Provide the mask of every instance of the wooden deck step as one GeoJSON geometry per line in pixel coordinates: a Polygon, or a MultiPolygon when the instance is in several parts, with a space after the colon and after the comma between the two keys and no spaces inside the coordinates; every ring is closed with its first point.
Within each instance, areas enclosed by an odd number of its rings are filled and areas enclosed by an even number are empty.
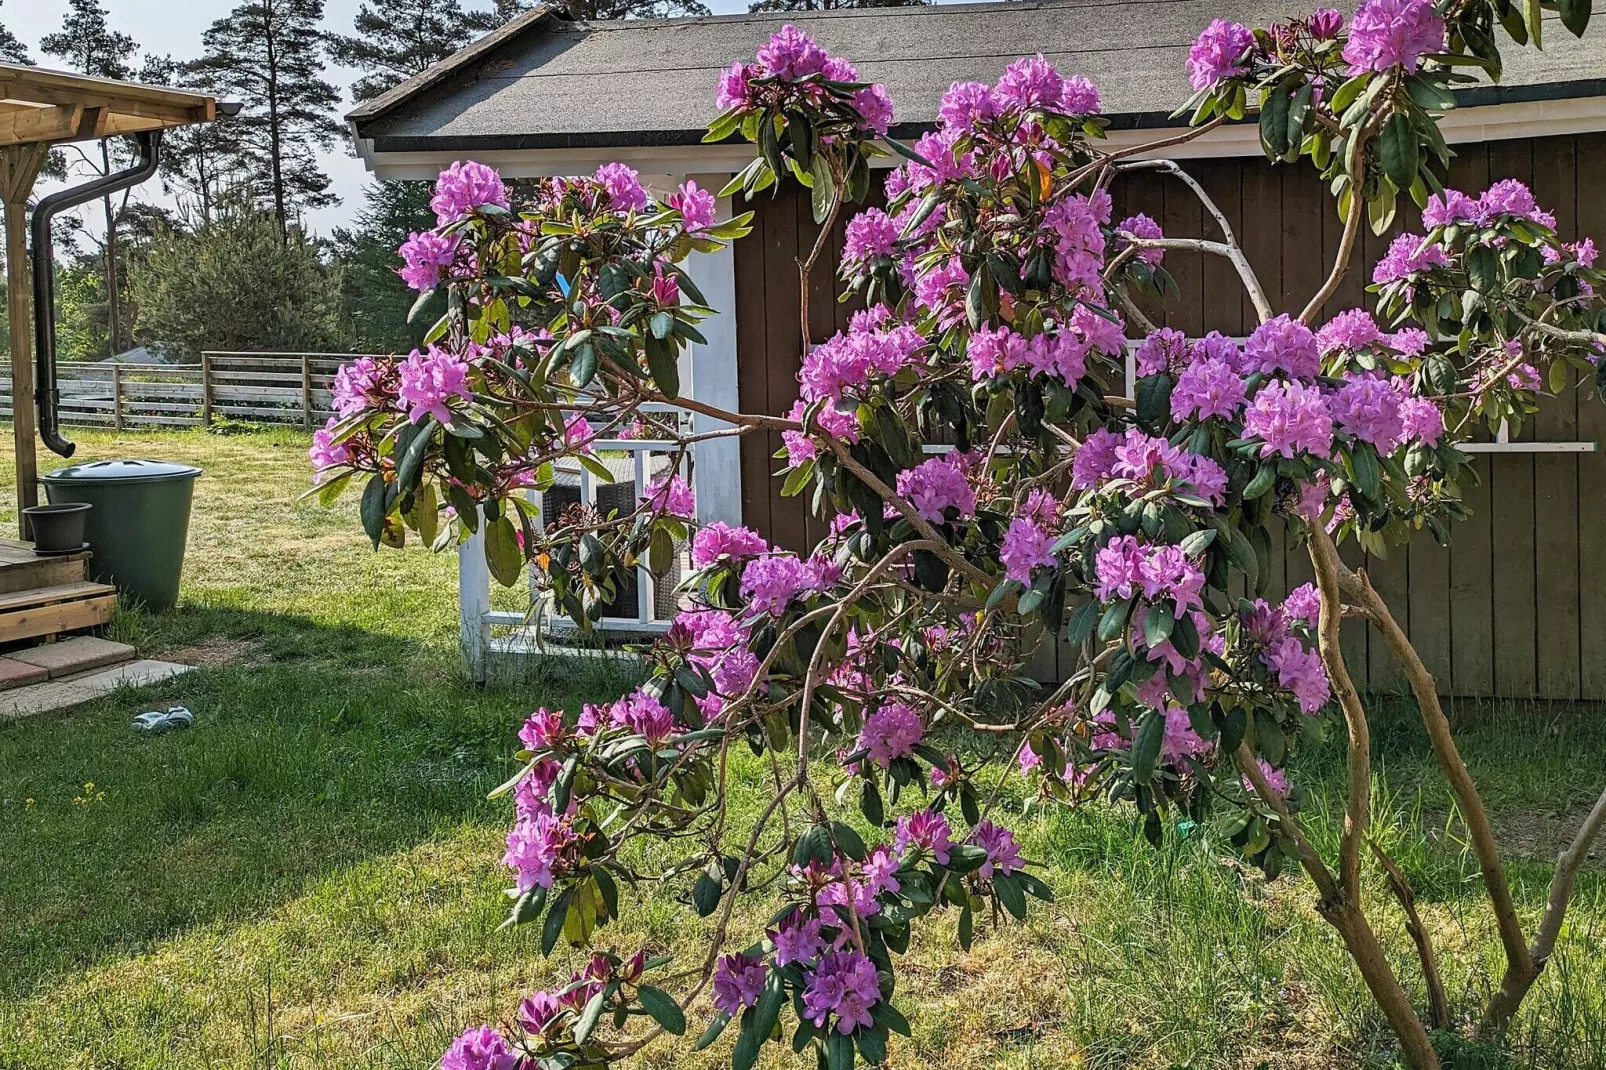
{"type": "Polygon", "coordinates": [[[110,585],[81,581],[71,582],[0,594],[0,644],[103,625],[111,620],[117,605],[116,590],[110,585]]]}
{"type": "Polygon", "coordinates": [[[39,556],[34,553],[32,544],[9,539],[0,539],[0,595],[58,586],[86,580],[88,576],[88,560],[90,555],[86,552],[68,555],[39,556]]]}

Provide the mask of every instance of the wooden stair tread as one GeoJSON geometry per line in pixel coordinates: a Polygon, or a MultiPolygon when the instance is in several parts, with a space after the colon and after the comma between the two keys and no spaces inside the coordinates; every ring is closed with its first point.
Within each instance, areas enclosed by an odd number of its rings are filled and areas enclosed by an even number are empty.
{"type": "Polygon", "coordinates": [[[0,613],[60,602],[73,601],[100,596],[115,595],[115,588],[107,584],[83,581],[38,588],[0,595],[0,613]]]}

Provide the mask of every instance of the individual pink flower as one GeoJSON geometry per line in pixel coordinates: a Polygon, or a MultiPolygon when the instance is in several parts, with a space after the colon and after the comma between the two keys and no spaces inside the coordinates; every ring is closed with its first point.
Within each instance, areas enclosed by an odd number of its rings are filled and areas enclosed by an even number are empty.
{"type": "Polygon", "coordinates": [[[519,730],[518,736],[525,749],[532,751],[552,750],[565,736],[565,724],[561,711],[552,711],[543,706],[531,713],[519,730]]]}
{"type": "Polygon", "coordinates": [[[517,822],[507,836],[507,850],[502,861],[515,870],[517,890],[522,893],[534,887],[551,888],[555,875],[554,871],[574,839],[567,819],[541,810],[517,822]]]}
{"type": "Polygon", "coordinates": [[[775,946],[775,961],[777,966],[784,966],[815,959],[823,952],[825,944],[820,932],[822,924],[818,918],[803,918],[801,912],[793,912],[778,928],[769,931],[767,935],[775,946]]]}
{"type": "Polygon", "coordinates": [[[1365,0],[1351,20],[1348,39],[1341,54],[1349,64],[1347,73],[1352,76],[1400,67],[1413,72],[1424,55],[1441,52],[1444,47],[1445,23],[1430,0],[1365,0]]]}
{"type": "Polygon", "coordinates": [[[558,1023],[565,1010],[564,1006],[552,993],[545,991],[538,991],[521,1002],[518,1010],[519,1022],[526,1032],[536,1036],[544,1035],[558,1023]]]}
{"type": "Polygon", "coordinates": [[[716,106],[723,110],[734,108],[745,108],[749,103],[751,96],[750,80],[754,75],[753,65],[736,62],[729,68],[721,71],[716,90],[716,106]]]}
{"type": "Polygon", "coordinates": [[[1430,447],[1436,446],[1445,432],[1443,413],[1438,404],[1430,399],[1416,396],[1407,396],[1400,401],[1399,411],[1402,427],[1402,439],[1409,443],[1418,443],[1430,447]]]}
{"type": "Polygon", "coordinates": [[[1243,420],[1245,437],[1260,437],[1263,441],[1261,457],[1277,455],[1289,458],[1308,452],[1322,458],[1330,458],[1332,443],[1332,420],[1323,397],[1316,386],[1308,386],[1295,381],[1273,381],[1256,393],[1243,420]]]}
{"type": "Polygon", "coordinates": [[[1216,18],[1199,36],[1191,47],[1186,65],[1190,83],[1196,91],[1213,87],[1225,79],[1241,77],[1248,74],[1250,69],[1243,61],[1244,54],[1255,46],[1253,31],[1241,24],[1216,18]]]}
{"type": "Polygon", "coordinates": [[[487,205],[494,205],[507,210],[509,203],[505,186],[497,171],[490,167],[473,161],[457,161],[440,173],[430,203],[431,209],[436,213],[437,225],[443,227],[487,205]]]}
{"type": "Polygon", "coordinates": [[[431,345],[424,354],[415,349],[398,367],[400,382],[399,399],[410,406],[409,421],[415,425],[427,414],[443,424],[451,424],[454,415],[446,405],[453,399],[469,399],[473,396],[467,387],[468,364],[455,355],[431,345]]]}
{"type": "Polygon", "coordinates": [[[1101,109],[1101,100],[1099,90],[1089,79],[1078,75],[1065,77],[1059,106],[1060,110],[1068,114],[1081,116],[1097,114],[1101,109]]]}
{"type": "Polygon", "coordinates": [[[404,266],[396,272],[410,288],[419,291],[429,291],[440,283],[443,273],[455,261],[458,237],[438,234],[434,231],[412,232],[398,250],[404,266]]]}
{"type": "Polygon", "coordinates": [[[914,747],[923,739],[925,729],[918,713],[906,703],[892,701],[866,717],[858,739],[858,749],[866,750],[870,761],[885,770],[895,759],[912,756],[914,747]]]}
{"type": "Polygon", "coordinates": [[[347,445],[332,443],[332,429],[338,422],[337,417],[331,417],[325,427],[314,432],[312,438],[312,444],[308,452],[310,462],[315,472],[315,481],[321,482],[325,478],[328,469],[347,464],[352,460],[347,445]]]}
{"type": "MultiPolygon", "coordinates": [[[[1273,796],[1280,799],[1286,797],[1289,788],[1286,773],[1273,767],[1263,759],[1257,759],[1257,764],[1273,796]]],[[[1256,794],[1253,784],[1247,776],[1241,776],[1245,793],[1256,794]]]]}
{"type": "Polygon", "coordinates": [[[1330,699],[1330,686],[1319,654],[1314,650],[1308,650],[1297,636],[1289,636],[1262,655],[1264,662],[1277,673],[1279,683],[1294,694],[1302,712],[1313,715],[1330,699]]]}
{"type": "Polygon", "coordinates": [[[762,960],[738,953],[724,956],[719,959],[712,981],[712,1001],[716,1009],[733,1018],[756,1003],[763,989],[769,970],[762,960]]]}

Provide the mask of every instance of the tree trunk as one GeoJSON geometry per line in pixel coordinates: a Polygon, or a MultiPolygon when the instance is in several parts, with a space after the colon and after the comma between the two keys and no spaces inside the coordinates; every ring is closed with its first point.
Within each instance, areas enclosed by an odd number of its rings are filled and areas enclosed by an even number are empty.
{"type": "Polygon", "coordinates": [[[282,170],[280,114],[278,97],[277,58],[275,45],[272,0],[264,0],[264,37],[267,68],[269,139],[269,151],[275,215],[282,237],[287,239],[287,219],[286,200],[282,170]]]}

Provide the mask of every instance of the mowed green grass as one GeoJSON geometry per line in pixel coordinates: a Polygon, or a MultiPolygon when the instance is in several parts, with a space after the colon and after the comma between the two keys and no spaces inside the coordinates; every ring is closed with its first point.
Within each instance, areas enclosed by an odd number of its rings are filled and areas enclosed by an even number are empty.
{"type": "MultiPolygon", "coordinates": [[[[76,433],[83,457],[152,456],[202,465],[181,606],[159,617],[124,614],[115,629],[149,653],[203,666],[174,681],[58,714],[0,725],[0,1068],[427,1068],[464,1025],[508,1019],[523,992],[566,975],[576,955],[541,958],[528,931],[502,931],[506,806],[484,796],[509,773],[518,721],[536,703],[576,706],[624,687],[617,674],[546,665],[488,691],[466,685],[457,671],[455,561],[417,548],[373,554],[357,527],[354,500],[330,510],[295,500],[305,485],[304,437],[290,431],[237,435],[76,433]],[[133,712],[177,701],[199,718],[192,731],[145,739],[126,727],[133,712]]],[[[892,1046],[893,1067],[1323,1068],[1391,1066],[1391,1044],[1336,939],[1314,914],[1308,884],[1295,876],[1267,885],[1197,830],[1150,848],[1126,811],[1093,806],[1011,817],[1058,897],[1020,925],[984,930],[969,953],[957,949],[951,916],[928,920],[907,957],[898,999],[916,1034],[892,1046]]],[[[1459,709],[1466,759],[1489,793],[1524,910],[1538,913],[1553,853],[1606,779],[1606,712],[1506,703],[1459,709]]],[[[1408,708],[1380,710],[1376,835],[1411,877],[1436,938],[1456,1014],[1475,1015],[1499,954],[1458,824],[1408,708]]],[[[1504,1052],[1466,1052],[1460,1067],[1606,1068],[1606,871],[1597,860],[1584,872],[1566,936],[1504,1052]]],[[[691,951],[704,927],[673,899],[685,889],[643,886],[625,924],[599,933],[601,943],[691,951]]],[[[1301,757],[1316,837],[1330,843],[1340,755],[1331,743],[1301,757]]],[[[1370,908],[1408,985],[1421,1001],[1421,981],[1396,907],[1375,878],[1370,908]]],[[[726,1048],[692,1055],[684,1044],[651,1050],[640,1066],[715,1067],[726,1048]]],[[[738,815],[755,808],[762,768],[744,760],[735,777],[738,815]]],[[[760,1064],[770,1069],[809,1065],[778,1048],[760,1064]]],[[[1004,789],[1019,814],[1018,782],[1004,789]]]]}

